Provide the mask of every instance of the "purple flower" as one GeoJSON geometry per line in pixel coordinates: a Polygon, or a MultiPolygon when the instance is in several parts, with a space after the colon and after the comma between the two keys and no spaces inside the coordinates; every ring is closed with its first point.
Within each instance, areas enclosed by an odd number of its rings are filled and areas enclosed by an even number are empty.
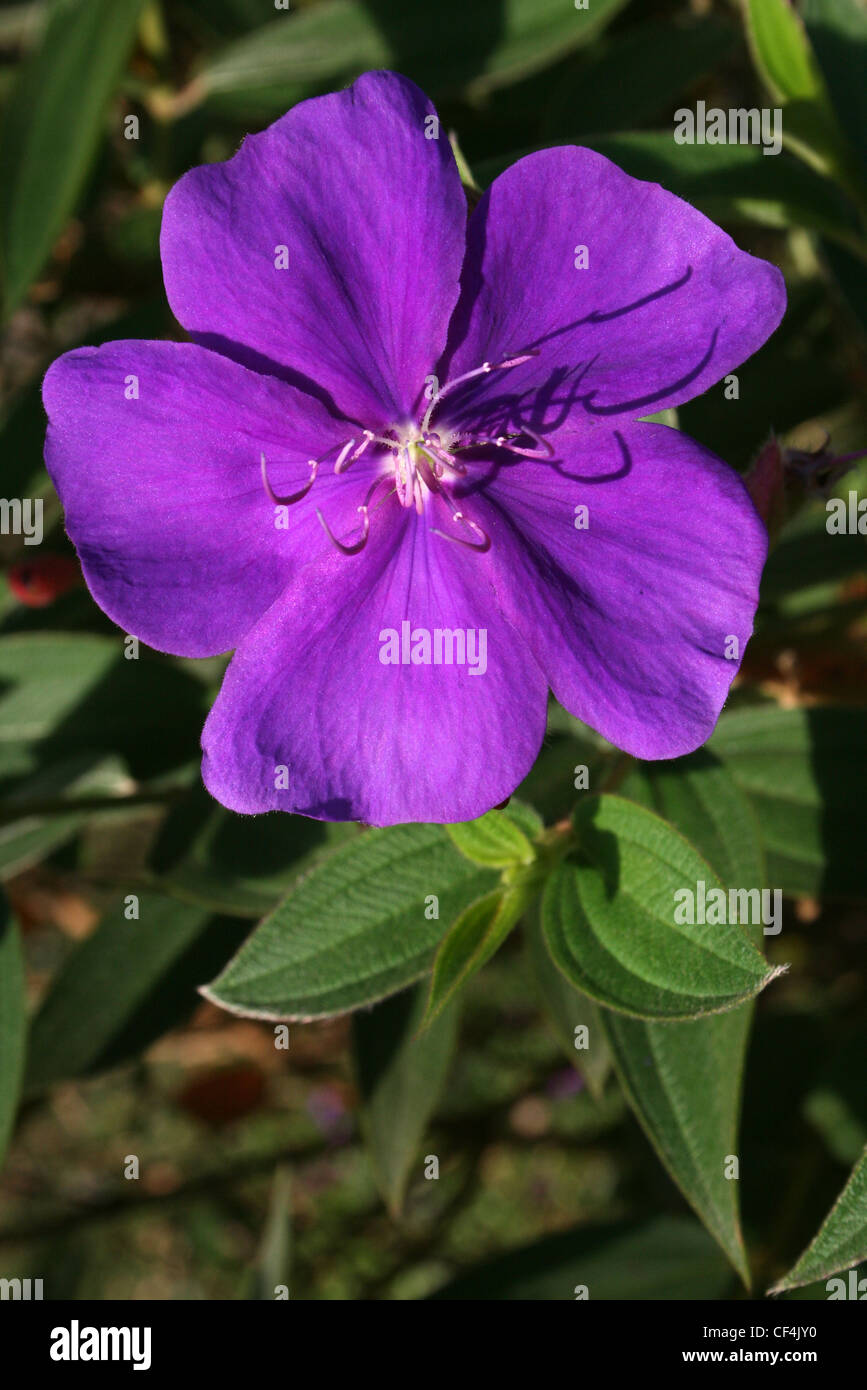
{"type": "Polygon", "coordinates": [[[114,622],[159,650],[197,658],[237,648],[203,734],[203,779],[218,801],[242,813],[277,808],[326,819],[456,821],[477,816],[509,795],[531,767],[544,735],[548,686],[567,709],[637,757],[658,759],[690,752],[710,735],[751,631],[767,536],[739,477],[696,441],[638,417],[680,404],[717,382],[761,346],[780,320],[786,300],[779,270],[745,253],[693,207],[583,148],[554,148],[522,159],[491,186],[470,218],[450,146],[422,92],[397,74],[376,72],[340,93],[305,102],[244,144],[229,162],[191,170],[168,195],[162,229],[162,256],[169,303],[193,342],[121,342],[66,353],[46,374],[47,460],[92,595],[114,622]]]}

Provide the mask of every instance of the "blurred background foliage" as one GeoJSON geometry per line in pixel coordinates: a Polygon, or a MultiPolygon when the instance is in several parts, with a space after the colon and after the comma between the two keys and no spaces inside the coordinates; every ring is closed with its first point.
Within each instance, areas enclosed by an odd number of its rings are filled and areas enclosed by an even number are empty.
{"type": "MultiPolygon", "coordinates": [[[[46,1277],[46,1296],[85,1298],[260,1298],[286,1283],[293,1298],[568,1297],[577,1261],[598,1297],[744,1297],[742,1286],[654,1156],[604,1058],[591,1069],[543,1017],[533,981],[532,933],[516,934],[428,1038],[422,1081],[402,1078],[400,1046],[416,1005],[409,994],[358,1017],[291,1026],[288,1050],[275,1049],[272,1026],[227,1014],[196,994],[304,870],[362,831],[276,816],[243,821],[212,804],[198,782],[198,735],[225,663],[124,657],[123,640],[85,592],[42,462],[41,374],[57,354],[75,345],[128,337],[181,337],[162,293],[158,246],[162,199],[189,166],[230,157],[243,137],[301,101],[384,65],[414,77],[434,99],[479,188],[522,153],[551,143],[586,143],[690,200],[786,273],[790,312],[770,342],[740,370],[736,402],[717,388],[680,409],[678,424],[744,472],[774,429],[784,448],[845,454],[865,444],[867,14],[861,0],[806,0],[794,39],[775,0],[593,0],[585,10],[563,0],[298,0],[287,9],[271,0],[39,0],[0,7],[0,245],[5,309],[0,365],[3,495],[44,498],[47,536],[40,548],[0,535],[0,874],[17,923],[0,933],[0,1148],[23,1096],[0,1190],[0,1275],[46,1277]],[[675,145],[672,113],[699,100],[721,108],[783,105],[787,147],[775,158],[750,145],[675,145]],[[34,1021],[25,1058],[21,979],[34,1021]],[[440,1157],[439,1181],[423,1179],[423,1154],[440,1157]],[[124,895],[140,894],[140,921],[124,918],[124,895]],[[139,1181],[123,1179],[128,1155],[140,1158],[139,1181]]],[[[746,1076],[740,1155],[742,1211],[760,1290],[804,1249],[867,1142],[863,808],[867,577],[863,536],[827,536],[823,500],[807,498],[784,528],[767,568],[757,631],[732,698],[733,711],[763,703],[790,715],[768,785],[740,769],[768,839],[772,883],[786,883],[785,976],[758,1004],[746,1076]],[[837,723],[839,701],[856,710],[837,723]]],[[[598,764],[609,750],[554,709],[548,739],[522,795],[550,820],[570,811],[575,763],[598,764]]],[[[634,783],[628,793],[662,806],[666,789],[634,783]]],[[[865,482],[863,466],[834,483],[839,496],[865,482]]],[[[820,1284],[792,1296],[826,1296],[820,1284]]]]}

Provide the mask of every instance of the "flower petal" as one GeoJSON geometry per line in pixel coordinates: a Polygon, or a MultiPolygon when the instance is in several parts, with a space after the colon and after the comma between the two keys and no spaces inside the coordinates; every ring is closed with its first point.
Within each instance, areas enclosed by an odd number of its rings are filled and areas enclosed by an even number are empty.
{"type": "MultiPolygon", "coordinates": [[[[351,560],[336,555],[305,571],[303,585],[292,586],[273,606],[237,651],[203,732],[203,777],[212,795],[232,810],[251,813],[277,808],[329,820],[360,819],[377,825],[409,821],[452,822],[477,817],[507,797],[531,767],[545,732],[547,691],[544,678],[524,643],[498,610],[488,576],[489,558],[431,534],[435,513],[406,515],[392,498],[377,516],[368,548],[351,560]],[[390,629],[399,642],[404,621],[429,634],[431,664],[383,664],[390,629]],[[436,664],[436,630],[474,629],[463,664],[436,664]]],[[[461,656],[448,637],[439,652],[461,656]]],[[[415,653],[424,656],[422,638],[415,653]]]]}
{"type": "MultiPolygon", "coordinates": [[[[49,420],[45,462],[65,509],[67,527],[94,598],[115,623],[158,649],[188,656],[207,656],[232,648],[274,600],[298,566],[329,546],[311,507],[288,517],[290,529],[277,529],[275,509],[264,492],[260,459],[264,451],[275,491],[285,494],[309,481],[308,459],[348,438],[350,426],[331,417],[320,403],[285,383],[262,376],[194,344],[122,341],[66,353],[50,367],[42,389],[49,420]]],[[[362,500],[328,469],[316,484],[321,494],[340,502],[350,527],[357,519],[349,502],[362,500]]]]}
{"type": "Polygon", "coordinates": [[[485,516],[476,498],[476,516],[493,538],[492,554],[500,557],[497,584],[499,603],[533,652],[560,704],[621,748],[644,759],[672,758],[692,751],[710,736],[750,637],[768,536],[738,475],[699,444],[675,430],[653,424],[588,422],[581,431],[554,435],[557,461],[500,467],[485,489],[485,516]]]}
{"type": "Polygon", "coordinates": [[[166,290],[174,313],[189,333],[247,363],[317,384],[344,414],[374,429],[406,418],[445,344],[449,318],[456,302],[465,240],[466,202],[448,140],[435,121],[434,109],[414,83],[394,73],[368,73],[347,90],[301,103],[262,133],[249,136],[231,161],[192,169],[171,191],[165,205],[161,245],[166,290]]]}
{"type": "Polygon", "coordinates": [[[646,415],[694,398],[758,350],[779,323],[785,308],[785,284],[777,268],[738,249],[730,237],[689,204],[654,184],[635,179],[589,148],[564,147],[541,151],[517,162],[492,184],[470,219],[461,297],[449,333],[449,378],[529,348],[539,357],[506,373],[493,373],[462,393],[474,421],[483,402],[548,386],[550,410],[561,415],[580,403],[590,415],[646,415]],[[587,268],[577,268],[582,246],[587,252],[587,268]]]}

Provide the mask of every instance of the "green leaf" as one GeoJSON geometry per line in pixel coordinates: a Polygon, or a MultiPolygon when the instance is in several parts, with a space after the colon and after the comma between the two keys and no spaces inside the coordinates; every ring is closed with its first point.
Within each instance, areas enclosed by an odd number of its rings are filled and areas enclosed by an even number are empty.
{"type": "Polygon", "coordinates": [[[496,873],[474,866],[458,852],[441,826],[415,824],[368,831],[317,865],[257,928],[225,970],[203,993],[219,1005],[247,1016],[286,1019],[326,1017],[371,1004],[419,980],[427,971],[446,924],[468,903],[497,885],[496,873]]]}
{"type": "Polygon", "coordinates": [[[230,919],[212,918],[203,911],[154,894],[139,895],[139,919],[126,919],[124,903],[109,912],[92,935],[75,949],[61,968],[33,1021],[25,1085],[28,1092],[35,1092],[56,1081],[92,1073],[115,1065],[138,1053],[191,1012],[199,1000],[195,990],[236,948],[246,927],[230,919]]]}
{"type": "MultiPolygon", "coordinates": [[[[720,1155],[736,1154],[741,1088],[753,1008],[750,1003],[730,1012],[680,1024],[649,1023],[602,1011],[601,1022],[615,1059],[621,1083],[632,1108],[665,1167],[745,1280],[748,1274],[739,1220],[737,1183],[724,1177],[720,1155]],[[707,1096],[707,1067],[716,1078],[710,1105],[707,1096]]],[[[703,750],[675,761],[638,765],[622,785],[623,794],[635,796],[667,819],[701,851],[725,887],[763,887],[766,869],[758,840],[758,826],[750,806],[721,762],[703,750]]],[[[751,933],[759,943],[763,938],[760,924],[751,933]]]]}
{"type": "Polygon", "coordinates": [[[598,1002],[635,1017],[674,1020],[722,1012],[757,994],[775,975],[738,925],[675,922],[676,895],[681,889],[697,894],[703,881],[706,894],[725,891],[708,864],[680,835],[654,814],[619,797],[601,796],[582,803],[575,817],[579,852],[554,870],[546,885],[542,905],[542,927],[551,957],[569,980],[598,1002]]]}
{"type": "Polygon", "coordinates": [[[548,1301],[575,1301],[577,1289],[585,1285],[590,1300],[697,1300],[722,1298],[731,1282],[730,1272],[716,1248],[696,1222],[678,1217],[662,1217],[639,1226],[624,1224],[588,1226],[550,1236],[469,1270],[432,1295],[433,1300],[548,1301]]]}
{"type": "Polygon", "coordinates": [[[747,31],[757,64],[768,87],[775,99],[782,101],[805,101],[827,104],[827,96],[822,76],[814,57],[801,20],[793,8],[784,0],[746,0],[747,31]]]}
{"type": "Polygon", "coordinates": [[[630,1104],[664,1166],[747,1284],[749,1277],[738,1213],[738,1181],[724,1176],[727,1157],[737,1157],[738,1121],[745,1048],[751,1010],[744,1006],[721,1016],[680,1023],[650,1023],[602,1010],[602,1023],[620,1081],[630,1104]]]}
{"type": "Polygon", "coordinates": [[[555,966],[546,947],[537,914],[531,913],[525,927],[525,935],[536,984],[547,1014],[569,1060],[584,1079],[595,1101],[602,1098],[612,1062],[598,1007],[592,1000],[575,988],[555,966]],[[577,1028],[586,1028],[587,1048],[576,1047],[577,1028]]]}
{"type": "Polygon", "coordinates": [[[453,1054],[457,1031],[457,1011],[449,1008],[419,1036],[418,1031],[425,1008],[425,989],[420,986],[386,1000],[371,1010],[360,1010],[353,1015],[353,1038],[355,1065],[362,1105],[360,1121],[378,1185],[391,1214],[396,1217],[403,1205],[406,1189],[421,1141],[440,1096],[453,1054]]]}
{"type": "Polygon", "coordinates": [[[435,957],[427,1007],[422,1026],[427,1029],[466,982],[494,955],[519,920],[527,904],[527,897],[515,889],[504,892],[498,890],[469,905],[458,917],[443,939],[435,957]]]}
{"type": "Polygon", "coordinates": [[[789,895],[863,899],[867,896],[867,862],[862,852],[863,789],[867,775],[867,715],[862,709],[848,709],[841,706],[782,709],[775,705],[759,705],[725,713],[707,747],[724,763],[755,809],[768,859],[768,882],[789,895]]]}
{"type": "Polygon", "coordinates": [[[32,774],[42,767],[83,750],[123,756],[133,777],[155,776],[200,755],[199,737],[206,710],[203,685],[170,662],[141,650],[137,660],[123,658],[123,639],[81,634],[39,632],[4,637],[0,642],[0,781],[32,774]]]}
{"type": "MultiPolygon", "coordinates": [[[[463,855],[477,864],[490,867],[506,867],[516,864],[531,864],[535,856],[533,845],[517,822],[515,817],[522,815],[511,803],[507,810],[492,810],[476,820],[453,824],[446,827],[448,834],[463,855]]],[[[541,829],[541,822],[536,818],[536,832],[541,829]]]]}
{"type": "Polygon", "coordinates": [[[760,844],[760,826],[749,801],[723,763],[703,748],[698,752],[677,760],[636,764],[620,787],[621,794],[653,810],[677,829],[703,855],[725,887],[762,888],[766,883],[766,867],[760,844]]]}
{"type": "Polygon", "coordinates": [[[291,1169],[279,1166],[274,1172],[269,1197],[267,1216],[258,1249],[251,1268],[246,1271],[242,1281],[241,1296],[249,1299],[274,1301],[278,1286],[285,1285],[291,1295],[291,1279],[293,1244],[291,1169]]]}
{"type": "Polygon", "coordinates": [[[5,895],[0,894],[0,1167],[3,1162],[14,1124],[24,1067],[27,1022],[24,966],[18,929],[11,915],[5,895]]]}
{"type": "Polygon", "coordinates": [[[222,48],[178,98],[178,108],[185,111],[203,99],[224,111],[265,116],[280,113],[307,94],[346,83],[368,69],[393,68],[419,82],[433,97],[462,95],[474,100],[541,70],[587,42],[622,9],[627,0],[597,0],[585,11],[559,0],[505,0],[494,33],[488,10],[456,0],[440,0],[436,7],[408,6],[401,0],[386,0],[376,6],[375,14],[358,0],[330,0],[281,18],[222,48]]]}
{"type": "Polygon", "coordinates": [[[128,60],[143,0],[55,0],[38,49],[21,67],[5,105],[0,163],[0,260],[3,265],[5,314],[16,308],[46,260],[55,241],[75,207],[99,142],[106,105],[128,60]]]}
{"type": "Polygon", "coordinates": [[[601,132],[623,128],[625,109],[632,127],[670,115],[670,106],[679,93],[727,59],[739,34],[735,25],[709,17],[685,16],[682,21],[667,17],[666,22],[651,21],[614,31],[570,61],[549,102],[544,118],[543,138],[580,139],[581,131],[601,132]],[[623,99],[628,92],[628,107],[623,99]]]}
{"type": "Polygon", "coordinates": [[[803,22],[788,0],[744,0],[748,41],[758,72],[775,101],[779,102],[783,111],[782,128],[783,140],[797,153],[821,172],[834,179],[859,201],[863,200],[864,191],[851,149],[837,122],[819,65],[816,60],[803,22]]]}
{"type": "Polygon", "coordinates": [[[860,0],[804,0],[802,12],[807,31],[833,103],[839,123],[860,154],[863,172],[867,165],[867,84],[864,80],[865,51],[867,47],[867,11],[860,0]]]}
{"type": "Polygon", "coordinates": [[[867,1149],[852,1171],[844,1188],[816,1236],[787,1275],[770,1289],[768,1293],[777,1293],[825,1279],[841,1270],[845,1270],[867,1259],[867,1149]]]}
{"type": "Polygon", "coordinates": [[[124,793],[131,788],[130,780],[122,763],[115,758],[86,753],[62,759],[20,783],[13,794],[0,803],[0,878],[4,881],[45,858],[58,847],[73,837],[95,812],[86,804],[77,806],[76,801],[87,797],[116,796],[119,812],[124,810],[124,793]],[[34,808],[57,797],[56,809],[49,815],[41,815],[34,808]]]}

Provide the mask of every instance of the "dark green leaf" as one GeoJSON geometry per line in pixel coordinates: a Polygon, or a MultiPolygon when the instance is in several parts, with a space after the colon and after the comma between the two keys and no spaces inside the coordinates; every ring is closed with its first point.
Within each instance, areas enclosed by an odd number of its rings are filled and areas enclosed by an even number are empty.
{"type": "Polygon", "coordinates": [[[551,1236],[497,1258],[456,1278],[433,1295],[433,1299],[507,1301],[518,1300],[571,1301],[580,1296],[595,1300],[688,1300],[722,1298],[732,1277],[725,1262],[698,1223],[675,1217],[663,1217],[643,1225],[592,1226],[551,1236]],[[586,1287],[586,1295],[575,1292],[586,1287]]]}
{"type": "Polygon", "coordinates": [[[738,1180],[725,1174],[727,1161],[738,1158],[737,1135],[744,1056],[751,1009],[742,1007],[717,1017],[681,1023],[651,1024],[603,1009],[602,1022],[617,1070],[628,1099],[663,1164],[746,1283],[750,1282],[738,1215],[738,1180]]]}
{"type": "Polygon", "coordinates": [[[677,95],[729,56],[739,31],[732,25],[710,17],[697,20],[690,16],[683,22],[646,22],[610,34],[573,60],[553,96],[545,116],[543,135],[550,140],[561,136],[580,143],[581,132],[601,133],[622,129],[625,116],[632,127],[671,113],[668,108],[677,95]]]}
{"type": "Polygon", "coordinates": [[[125,902],[106,915],[95,932],[73,951],[51,986],[33,1022],[26,1078],[27,1092],[35,1092],[58,1080],[89,1074],[117,1064],[138,1053],[191,1012],[199,999],[195,990],[236,948],[246,927],[230,919],[211,918],[205,912],[154,894],[139,895],[139,919],[127,919],[125,902]]]}
{"type": "Polygon", "coordinates": [[[774,705],[762,705],[729,712],[722,717],[708,747],[723,761],[757,813],[768,860],[768,882],[789,894],[810,894],[823,897],[867,897],[867,861],[862,852],[863,789],[867,772],[867,712],[838,706],[784,709],[774,705]]]}
{"type": "Polygon", "coordinates": [[[278,812],[254,817],[235,815],[218,804],[198,785],[166,818],[149,856],[149,867],[162,890],[213,911],[258,918],[273,910],[297,878],[332,849],[360,835],[355,823],[326,823],[278,812]]]}
{"type": "Polygon", "coordinates": [[[786,1276],[768,1292],[775,1293],[825,1279],[841,1270],[845,1270],[867,1259],[867,1149],[852,1172],[837,1201],[813,1241],[786,1276]]]}
{"type": "MultiPolygon", "coordinates": [[[[602,1024],[608,1035],[622,1084],[633,1109],[665,1167],[745,1280],[749,1277],[740,1226],[737,1181],[725,1177],[721,1155],[736,1155],[741,1088],[753,1007],[749,1003],[728,1013],[680,1024],[646,1023],[602,1010],[602,1024]],[[707,1092],[708,1067],[716,1078],[710,1105],[707,1092]]],[[[621,789],[628,795],[637,795],[689,837],[706,858],[725,887],[763,887],[766,878],[755,815],[723,765],[704,750],[680,760],[638,765],[621,789]]],[[[750,933],[758,943],[762,940],[761,924],[750,933]]]]}
{"type": "Polygon", "coordinates": [[[55,0],[38,49],[21,68],[7,100],[3,124],[0,163],[0,247],[3,270],[5,310],[7,314],[18,305],[47,258],[53,244],[75,206],[98,143],[107,102],[127,61],[144,0],[55,0]]]}
{"type": "Polygon", "coordinates": [[[402,0],[381,0],[366,6],[355,0],[329,0],[323,4],[277,19],[223,49],[203,67],[181,102],[188,106],[204,98],[222,110],[269,116],[283,112],[288,105],[315,91],[340,85],[373,68],[393,68],[418,81],[434,97],[462,94],[474,99],[544,68],[590,40],[622,9],[627,0],[597,0],[585,11],[559,0],[504,0],[502,12],[492,17],[489,8],[456,0],[440,0],[436,7],[406,6],[402,0]]]}
{"type": "Polygon", "coordinates": [[[757,818],[748,800],[722,762],[704,749],[678,760],[636,764],[620,788],[621,795],[638,801],[672,824],[703,856],[726,887],[762,888],[766,882],[766,869],[760,844],[760,831],[757,818]]]}
{"type": "Polygon", "coordinates": [[[3,1162],[15,1119],[24,1067],[27,1022],[24,967],[18,928],[10,913],[5,895],[0,894],[0,1167],[3,1162]]]}
{"type": "Polygon", "coordinates": [[[396,1216],[400,1211],[418,1149],[445,1082],[456,1040],[457,1010],[449,1007],[419,1036],[418,1031],[425,1009],[425,988],[419,986],[380,1003],[371,1010],[360,1010],[353,1015],[353,1038],[356,1069],[362,1103],[361,1122],[376,1179],[389,1210],[396,1216]]]}
{"type": "Polygon", "coordinates": [[[205,694],[202,685],[170,662],[140,649],[139,659],[125,659],[123,639],[71,633],[27,633],[0,639],[0,781],[30,774],[46,764],[84,750],[124,757],[133,777],[154,776],[199,755],[199,737],[205,713],[205,694]]]}
{"type": "Polygon", "coordinates": [[[595,1100],[601,1099],[612,1064],[610,1052],[600,1018],[600,1011],[594,1002],[574,987],[556,967],[550,957],[536,915],[532,912],[524,928],[534,974],[545,1009],[568,1058],[585,1080],[595,1100]],[[577,1046],[586,1039],[587,1047],[577,1046]],[[576,1033],[578,1029],[586,1029],[586,1033],[576,1033]]]}
{"type": "Polygon", "coordinates": [[[123,765],[115,758],[102,758],[93,754],[80,754],[59,761],[21,782],[14,793],[0,804],[0,879],[5,880],[47,857],[57,847],[72,838],[93,813],[86,803],[88,797],[117,796],[119,810],[123,808],[123,793],[130,791],[130,780],[123,765]],[[41,815],[37,809],[40,803],[49,804],[54,797],[58,799],[50,815],[41,815]]]}
{"type": "Polygon", "coordinates": [[[811,42],[840,124],[860,153],[863,172],[867,167],[867,82],[863,79],[867,60],[867,9],[860,0],[804,0],[802,13],[811,42]]]}

